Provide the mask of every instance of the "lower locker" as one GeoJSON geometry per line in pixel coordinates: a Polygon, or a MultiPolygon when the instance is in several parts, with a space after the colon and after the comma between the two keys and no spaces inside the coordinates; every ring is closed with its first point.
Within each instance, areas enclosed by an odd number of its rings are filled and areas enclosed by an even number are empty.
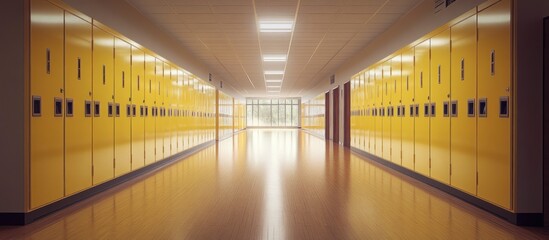
{"type": "Polygon", "coordinates": [[[144,85],[145,93],[145,137],[145,165],[153,164],[156,160],[155,147],[156,149],[156,119],[153,113],[155,110],[156,91],[155,87],[157,86],[156,82],[155,69],[155,58],[149,55],[145,55],[145,87],[144,85]]]}
{"type": "Polygon", "coordinates": [[[115,103],[113,107],[114,108],[115,126],[115,162],[114,166],[115,170],[115,176],[119,176],[129,172],[131,169],[131,100],[130,102],[131,94],[130,86],[131,84],[131,64],[130,60],[131,56],[131,49],[130,44],[117,38],[115,40],[115,91],[115,103]]]}
{"type": "Polygon", "coordinates": [[[131,59],[132,63],[131,70],[132,74],[131,85],[131,98],[132,102],[131,117],[131,171],[143,167],[145,164],[145,118],[144,99],[145,59],[144,52],[132,46],[132,57],[131,59]]]}
{"type": "Polygon", "coordinates": [[[375,100],[375,110],[376,114],[375,119],[375,155],[379,157],[383,157],[383,115],[384,117],[383,95],[382,68],[378,66],[375,69],[375,89],[376,93],[375,100]]]}
{"type": "Polygon", "coordinates": [[[414,170],[415,140],[415,118],[414,109],[415,101],[414,103],[415,92],[414,69],[414,48],[403,51],[401,59],[402,61],[402,73],[401,71],[402,78],[401,82],[402,82],[402,122],[402,166],[412,170],[414,170]]]}
{"type": "Polygon", "coordinates": [[[389,60],[383,64],[382,75],[383,75],[382,88],[382,117],[382,158],[388,161],[392,161],[391,150],[391,124],[392,118],[391,113],[391,109],[393,105],[392,100],[392,92],[388,89],[392,89],[391,74],[391,64],[389,60]]]}
{"type": "Polygon", "coordinates": [[[164,157],[164,128],[165,124],[163,115],[164,111],[163,112],[164,104],[163,106],[164,96],[164,65],[162,61],[157,58],[155,62],[156,66],[155,69],[156,87],[155,85],[156,90],[155,95],[156,95],[155,102],[155,151],[156,161],[161,161],[164,157]]]}
{"type": "Polygon", "coordinates": [[[402,164],[402,155],[401,151],[402,147],[402,100],[401,77],[401,57],[402,56],[398,55],[391,60],[391,79],[392,87],[388,90],[392,92],[391,121],[391,159],[395,164],[400,165],[402,164]]]}
{"type": "Polygon", "coordinates": [[[415,100],[414,113],[416,114],[415,123],[415,171],[426,176],[430,176],[431,159],[430,158],[430,110],[430,73],[429,69],[430,61],[430,38],[419,44],[415,48],[415,100]]]}

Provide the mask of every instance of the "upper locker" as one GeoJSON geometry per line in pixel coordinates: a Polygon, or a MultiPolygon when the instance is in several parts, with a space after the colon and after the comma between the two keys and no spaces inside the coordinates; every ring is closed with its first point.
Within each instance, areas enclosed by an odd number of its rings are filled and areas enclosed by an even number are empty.
{"type": "Polygon", "coordinates": [[[92,72],[92,24],[83,19],[68,12],[65,12],[65,195],[69,195],[85,189],[92,185],[92,72]]]}
{"type": "Polygon", "coordinates": [[[153,56],[146,54],[145,57],[145,71],[144,84],[145,94],[144,93],[145,106],[145,166],[155,162],[156,160],[155,150],[156,146],[156,121],[154,112],[155,110],[156,102],[156,71],[155,73],[156,65],[155,59],[153,56]]]}
{"type": "Polygon", "coordinates": [[[402,166],[403,166],[414,171],[415,137],[415,95],[414,52],[414,48],[403,50],[401,59],[402,63],[402,106],[402,146],[402,166]]]}
{"type": "Polygon", "coordinates": [[[391,88],[388,90],[392,92],[392,104],[390,112],[391,118],[391,159],[395,164],[402,165],[402,154],[401,150],[402,146],[402,113],[403,109],[402,104],[402,87],[401,83],[402,79],[401,75],[402,67],[401,59],[401,55],[397,55],[391,59],[391,88]]]}
{"type": "Polygon", "coordinates": [[[511,74],[512,65],[511,50],[511,5],[509,0],[503,0],[478,13],[478,129],[477,133],[478,139],[478,196],[486,200],[508,209],[512,209],[512,201],[511,197],[512,189],[512,162],[511,121],[512,117],[511,74]]]}
{"type": "Polygon", "coordinates": [[[431,39],[431,77],[430,86],[431,88],[429,113],[431,121],[430,126],[431,177],[446,184],[450,184],[450,116],[448,110],[450,99],[450,29],[447,29],[438,34],[431,39]]]}
{"type": "Polygon", "coordinates": [[[431,43],[429,38],[415,47],[415,104],[414,113],[416,114],[415,123],[415,171],[426,176],[430,176],[430,125],[430,65],[430,49],[431,43]]]}
{"type": "Polygon", "coordinates": [[[64,130],[63,126],[64,70],[63,64],[64,58],[63,34],[64,30],[64,14],[63,10],[46,1],[40,0],[32,0],[31,5],[30,50],[30,90],[31,98],[30,141],[30,210],[64,197],[64,157],[63,146],[64,130]],[[48,22],[43,21],[43,16],[48,16],[48,22]]]}
{"type": "Polygon", "coordinates": [[[131,100],[131,45],[121,39],[115,38],[115,52],[114,56],[115,68],[115,77],[114,88],[115,104],[114,108],[115,124],[115,176],[119,176],[130,171],[131,167],[131,100]]]}
{"type": "Polygon", "coordinates": [[[132,45],[131,68],[131,127],[132,131],[131,134],[131,169],[134,170],[143,167],[145,164],[145,102],[145,92],[144,84],[146,80],[145,77],[145,56],[143,51],[133,46],[132,45]]]}
{"type": "Polygon", "coordinates": [[[113,109],[114,79],[114,36],[95,26],[93,29],[93,98],[94,102],[93,111],[93,184],[95,185],[114,178],[113,158],[114,160],[114,126],[113,109]]]}
{"type": "Polygon", "coordinates": [[[444,109],[445,114],[448,110],[451,117],[451,147],[450,151],[451,159],[451,185],[454,187],[476,196],[476,163],[477,143],[476,132],[477,134],[476,117],[476,91],[470,91],[477,88],[477,16],[473,15],[451,27],[451,53],[451,99],[450,106],[444,109]]]}

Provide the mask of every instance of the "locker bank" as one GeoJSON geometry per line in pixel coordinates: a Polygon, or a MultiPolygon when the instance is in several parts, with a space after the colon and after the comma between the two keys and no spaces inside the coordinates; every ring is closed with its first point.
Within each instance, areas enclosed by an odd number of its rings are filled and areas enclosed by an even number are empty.
{"type": "Polygon", "coordinates": [[[262,0],[156,1],[146,0],[96,1],[70,0],[27,0],[3,4],[4,48],[1,105],[0,212],[0,239],[120,238],[153,239],[347,239],[506,238],[543,239],[548,237],[549,171],[546,121],[548,114],[549,2],[541,0],[372,1],[262,0]]]}

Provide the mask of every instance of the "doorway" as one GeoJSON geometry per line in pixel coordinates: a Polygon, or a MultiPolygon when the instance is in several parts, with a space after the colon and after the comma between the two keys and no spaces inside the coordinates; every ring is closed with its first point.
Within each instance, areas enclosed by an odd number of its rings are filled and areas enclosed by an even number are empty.
{"type": "Polygon", "coordinates": [[[344,117],[344,136],[343,145],[346,147],[350,147],[350,89],[351,91],[350,85],[350,81],[344,84],[344,90],[343,94],[344,100],[344,107],[343,111],[344,117]]]}
{"type": "Polygon", "coordinates": [[[544,91],[543,98],[543,153],[544,184],[543,182],[544,190],[544,225],[549,227],[549,128],[547,124],[549,120],[549,17],[544,18],[544,26],[543,59],[543,87],[544,91]]]}

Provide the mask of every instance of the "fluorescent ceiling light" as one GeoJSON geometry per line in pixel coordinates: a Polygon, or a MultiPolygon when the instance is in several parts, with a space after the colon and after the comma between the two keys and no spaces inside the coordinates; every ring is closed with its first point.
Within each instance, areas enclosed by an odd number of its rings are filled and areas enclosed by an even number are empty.
{"type": "Polygon", "coordinates": [[[266,83],[278,83],[282,82],[282,80],[265,80],[266,83]]]}
{"type": "Polygon", "coordinates": [[[264,55],[263,58],[264,61],[269,62],[282,62],[287,60],[286,55],[264,55]]]}
{"type": "Polygon", "coordinates": [[[284,74],[284,71],[264,71],[264,74],[269,75],[280,75],[284,74]]]}
{"type": "Polygon", "coordinates": [[[260,21],[260,32],[291,32],[293,27],[293,22],[291,21],[260,21]]]}
{"type": "Polygon", "coordinates": [[[268,85],[265,87],[270,88],[281,88],[281,86],[270,86],[268,85]]]}
{"type": "Polygon", "coordinates": [[[271,90],[267,91],[269,93],[280,93],[280,90],[275,91],[271,90]]]}

